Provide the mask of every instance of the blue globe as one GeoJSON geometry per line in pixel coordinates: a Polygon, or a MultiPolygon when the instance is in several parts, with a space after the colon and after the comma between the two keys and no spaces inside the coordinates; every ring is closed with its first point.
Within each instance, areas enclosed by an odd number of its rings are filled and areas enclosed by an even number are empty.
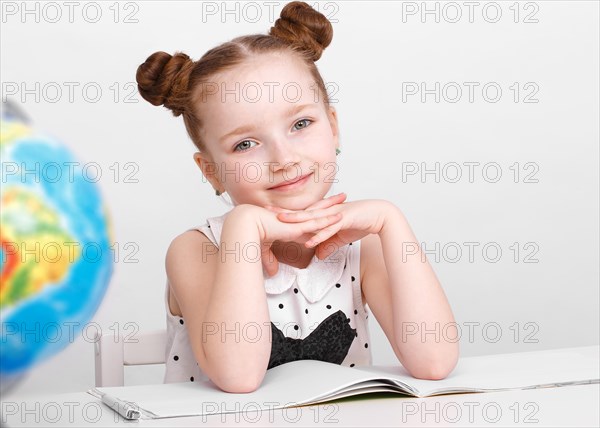
{"type": "Polygon", "coordinates": [[[0,257],[0,318],[1,322],[0,371],[0,390],[5,390],[37,363],[57,353],[75,340],[96,312],[104,296],[113,271],[111,247],[113,242],[110,219],[97,184],[82,173],[82,165],[63,144],[50,137],[37,133],[22,119],[10,114],[3,114],[0,123],[0,154],[2,162],[2,186],[0,190],[0,257]]]}

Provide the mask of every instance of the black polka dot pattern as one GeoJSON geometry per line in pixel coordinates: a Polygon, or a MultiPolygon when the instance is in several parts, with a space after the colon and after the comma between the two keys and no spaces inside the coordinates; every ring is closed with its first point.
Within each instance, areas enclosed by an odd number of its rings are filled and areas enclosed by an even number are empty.
{"type": "Polygon", "coordinates": [[[293,288],[295,289],[293,290],[296,295],[298,293],[298,289],[297,288],[293,288]]]}
{"type": "Polygon", "coordinates": [[[328,309],[331,309],[331,305],[326,305],[327,310],[328,309]]]}
{"type": "Polygon", "coordinates": [[[179,320],[179,321],[182,326],[184,324],[184,320],[182,319],[179,320]]]}
{"type": "Polygon", "coordinates": [[[190,377],[190,381],[194,382],[192,381],[194,381],[194,377],[192,377],[194,376],[190,377]]]}
{"type": "Polygon", "coordinates": [[[336,288],[340,288],[341,286],[341,284],[337,283],[335,285],[336,288]]]}
{"type": "Polygon", "coordinates": [[[278,305],[280,309],[283,309],[284,305],[280,303],[279,305],[278,305]]]}
{"type": "Polygon", "coordinates": [[[178,359],[180,358],[176,355],[172,358],[176,361],[180,360],[178,359]]]}

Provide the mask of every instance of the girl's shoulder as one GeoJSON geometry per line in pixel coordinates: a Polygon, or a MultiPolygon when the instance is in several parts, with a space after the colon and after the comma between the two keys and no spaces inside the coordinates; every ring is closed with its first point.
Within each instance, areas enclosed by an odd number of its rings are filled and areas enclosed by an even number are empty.
{"type": "Polygon", "coordinates": [[[213,272],[216,265],[216,256],[219,252],[218,249],[220,230],[225,215],[222,216],[209,218],[203,223],[193,227],[189,228],[175,237],[170,244],[166,252],[165,263],[167,278],[172,290],[176,296],[182,294],[181,290],[192,286],[188,278],[194,278],[205,277],[207,272],[213,272]],[[203,263],[195,263],[194,260],[190,260],[191,255],[199,255],[203,255],[199,258],[203,263]]]}
{"type": "Polygon", "coordinates": [[[165,261],[165,267],[169,292],[167,301],[172,315],[182,316],[182,312],[180,302],[184,300],[193,301],[198,298],[198,293],[201,293],[201,288],[209,287],[211,283],[217,261],[214,256],[219,251],[214,248],[210,239],[203,233],[196,229],[189,229],[174,238],[167,250],[165,261]],[[195,278],[203,278],[199,285],[195,278]],[[201,263],[195,262],[202,259],[201,263]]]}
{"type": "Polygon", "coordinates": [[[203,223],[187,229],[175,237],[170,244],[167,250],[165,264],[166,264],[167,278],[176,295],[181,294],[180,289],[190,286],[188,278],[198,278],[203,271],[213,271],[216,264],[216,256],[218,253],[220,230],[224,216],[209,218],[203,223]],[[195,257],[200,254],[201,263],[197,263],[198,259],[192,261],[190,257],[195,257]]]}

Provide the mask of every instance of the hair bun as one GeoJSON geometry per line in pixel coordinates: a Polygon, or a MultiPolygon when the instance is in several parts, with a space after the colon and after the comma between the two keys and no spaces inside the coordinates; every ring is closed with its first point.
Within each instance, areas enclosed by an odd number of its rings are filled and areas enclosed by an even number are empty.
{"type": "Polygon", "coordinates": [[[189,73],[194,64],[187,54],[178,52],[173,56],[165,52],[160,51],[154,53],[147,58],[145,62],[138,67],[136,74],[136,78],[138,85],[138,91],[143,98],[155,106],[163,105],[172,110],[174,116],[179,116],[185,111],[186,95],[189,78],[189,73]]]}
{"type": "Polygon", "coordinates": [[[313,61],[317,61],[321,56],[324,49],[331,43],[333,35],[333,27],[329,20],[322,14],[303,1],[293,1],[285,6],[282,10],[280,16],[271,28],[268,34],[283,40],[292,45],[298,46],[305,51],[311,56],[313,61]]]}

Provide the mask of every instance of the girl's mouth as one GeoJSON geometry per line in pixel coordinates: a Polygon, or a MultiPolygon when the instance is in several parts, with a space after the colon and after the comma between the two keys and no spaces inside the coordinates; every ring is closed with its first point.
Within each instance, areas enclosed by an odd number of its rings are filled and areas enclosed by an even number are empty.
{"type": "Polygon", "coordinates": [[[313,172],[310,173],[292,180],[287,181],[279,184],[268,189],[271,190],[283,191],[292,190],[298,188],[304,185],[308,180],[310,176],[312,176],[313,172]]]}

